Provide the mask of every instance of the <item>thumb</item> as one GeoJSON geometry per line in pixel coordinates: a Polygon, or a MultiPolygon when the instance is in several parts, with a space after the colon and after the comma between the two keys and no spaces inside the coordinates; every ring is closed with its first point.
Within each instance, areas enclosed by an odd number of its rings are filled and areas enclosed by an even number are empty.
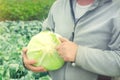
{"type": "Polygon", "coordinates": [[[26,53],[27,51],[27,47],[24,47],[22,50],[23,53],[26,53]]]}
{"type": "Polygon", "coordinates": [[[62,43],[68,41],[68,39],[67,38],[59,37],[59,39],[62,43]]]}
{"type": "Polygon", "coordinates": [[[22,51],[23,62],[26,64],[33,64],[37,62],[34,60],[28,60],[26,53],[27,53],[27,48],[23,48],[22,51]]]}

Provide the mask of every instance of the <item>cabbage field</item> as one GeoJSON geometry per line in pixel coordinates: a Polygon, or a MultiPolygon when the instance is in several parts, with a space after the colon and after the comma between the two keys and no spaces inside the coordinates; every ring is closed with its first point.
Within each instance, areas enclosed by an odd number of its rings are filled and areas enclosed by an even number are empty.
{"type": "Polygon", "coordinates": [[[22,61],[21,52],[22,48],[26,46],[27,46],[28,43],[32,36],[40,32],[42,27],[42,22],[38,21],[25,21],[27,22],[19,21],[6,21],[4,22],[0,22],[0,80],[50,80],[50,78],[47,73],[35,73],[28,70],[24,68],[22,61]]]}

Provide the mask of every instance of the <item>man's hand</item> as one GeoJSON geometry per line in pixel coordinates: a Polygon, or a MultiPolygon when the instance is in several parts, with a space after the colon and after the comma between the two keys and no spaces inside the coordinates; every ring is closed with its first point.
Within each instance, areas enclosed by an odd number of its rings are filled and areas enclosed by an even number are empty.
{"type": "Polygon", "coordinates": [[[24,64],[26,68],[34,72],[46,72],[46,70],[42,67],[36,67],[31,64],[37,63],[33,60],[28,60],[27,55],[26,57],[27,48],[25,48],[22,50],[23,54],[22,55],[24,64]]]}
{"type": "Polygon", "coordinates": [[[60,38],[61,43],[58,47],[57,45],[57,48],[56,48],[59,54],[64,60],[64,61],[73,62],[75,61],[76,54],[78,47],[78,45],[73,42],[72,42],[65,38],[61,37],[60,38]]]}

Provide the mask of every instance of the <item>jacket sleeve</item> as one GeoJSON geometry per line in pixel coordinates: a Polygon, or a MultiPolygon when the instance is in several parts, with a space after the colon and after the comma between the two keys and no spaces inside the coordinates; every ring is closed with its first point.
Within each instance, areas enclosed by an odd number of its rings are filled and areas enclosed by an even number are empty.
{"type": "Polygon", "coordinates": [[[120,76],[120,11],[119,9],[118,13],[113,20],[114,28],[113,26],[111,40],[108,44],[108,45],[110,49],[111,50],[102,50],[98,49],[90,48],[84,46],[80,46],[80,44],[77,52],[77,53],[75,62],[77,66],[79,66],[85,69],[86,70],[99,74],[105,75],[108,76],[120,76]]]}
{"type": "Polygon", "coordinates": [[[46,18],[42,24],[42,31],[45,30],[55,31],[54,30],[54,25],[55,27],[54,22],[51,12],[50,11],[47,18],[46,18]]]}
{"type": "Polygon", "coordinates": [[[42,30],[47,30],[54,31],[55,25],[54,18],[53,20],[53,16],[54,8],[55,10],[57,3],[60,1],[58,0],[56,1],[55,1],[50,9],[49,14],[48,12],[48,16],[44,21],[42,25],[42,27],[43,25],[42,30]]]}

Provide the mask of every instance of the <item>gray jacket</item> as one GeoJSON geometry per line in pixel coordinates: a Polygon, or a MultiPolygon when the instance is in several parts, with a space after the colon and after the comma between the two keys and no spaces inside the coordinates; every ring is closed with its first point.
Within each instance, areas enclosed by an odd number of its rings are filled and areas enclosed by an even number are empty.
{"type": "Polygon", "coordinates": [[[80,17],[78,21],[75,20],[74,15],[74,8],[76,1],[77,0],[56,0],[56,1],[53,5],[50,10],[50,12],[46,21],[45,28],[48,27],[55,32],[65,37],[79,45],[75,61],[75,65],[73,66],[71,62],[66,62],[64,66],[58,70],[54,71],[49,71],[49,73],[53,80],[97,80],[98,75],[104,75],[114,77],[120,76],[120,0],[95,0],[94,4],[90,7],[88,11],[81,17],[80,17]]]}

